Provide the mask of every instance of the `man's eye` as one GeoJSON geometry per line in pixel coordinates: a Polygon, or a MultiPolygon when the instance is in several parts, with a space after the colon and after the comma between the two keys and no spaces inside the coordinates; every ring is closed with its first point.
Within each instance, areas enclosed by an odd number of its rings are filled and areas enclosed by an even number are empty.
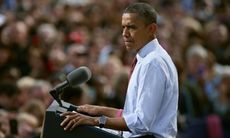
{"type": "Polygon", "coordinates": [[[132,30],[138,28],[136,26],[130,25],[128,26],[122,26],[123,31],[125,29],[132,30]]]}
{"type": "Polygon", "coordinates": [[[129,26],[129,29],[136,29],[138,27],[134,26],[129,26]]]}

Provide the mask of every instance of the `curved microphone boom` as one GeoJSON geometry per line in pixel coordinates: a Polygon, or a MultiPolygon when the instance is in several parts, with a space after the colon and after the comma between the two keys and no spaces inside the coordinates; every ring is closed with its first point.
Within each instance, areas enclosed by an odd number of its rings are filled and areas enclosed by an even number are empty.
{"type": "Polygon", "coordinates": [[[74,88],[83,83],[87,81],[91,78],[92,73],[91,72],[88,67],[83,66],[81,67],[80,67],[74,70],[68,74],[65,81],[55,86],[50,92],[50,93],[53,97],[59,104],[61,107],[62,105],[60,98],[59,100],[59,95],[62,91],[64,88],[68,87],[72,87],[74,88]]]}

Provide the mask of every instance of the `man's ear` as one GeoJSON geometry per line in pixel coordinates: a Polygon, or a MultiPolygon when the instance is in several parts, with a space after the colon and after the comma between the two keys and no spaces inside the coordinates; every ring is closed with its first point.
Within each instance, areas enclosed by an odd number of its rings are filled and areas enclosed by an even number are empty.
{"type": "Polygon", "coordinates": [[[153,23],[148,26],[150,34],[156,34],[157,27],[156,23],[153,23]]]}

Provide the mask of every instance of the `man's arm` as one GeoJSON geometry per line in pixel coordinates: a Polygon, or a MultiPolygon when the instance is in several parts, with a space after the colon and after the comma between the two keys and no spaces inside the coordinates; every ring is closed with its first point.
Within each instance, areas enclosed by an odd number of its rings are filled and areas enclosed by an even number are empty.
{"type": "Polygon", "coordinates": [[[81,105],[80,107],[79,105],[77,111],[81,113],[86,113],[93,116],[98,116],[105,115],[105,116],[113,118],[113,117],[117,117],[121,109],[117,109],[115,108],[102,106],[90,105],[81,105]]]}

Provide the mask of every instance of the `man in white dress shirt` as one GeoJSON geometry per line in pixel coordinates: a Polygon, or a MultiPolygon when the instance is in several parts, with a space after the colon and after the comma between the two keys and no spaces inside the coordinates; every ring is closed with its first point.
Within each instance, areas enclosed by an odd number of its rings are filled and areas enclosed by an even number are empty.
{"type": "Polygon", "coordinates": [[[82,125],[87,125],[98,126],[123,131],[123,137],[158,138],[175,138],[177,133],[177,120],[178,98],[178,79],[177,72],[172,60],[166,51],[161,46],[158,42],[156,35],[157,26],[156,22],[157,16],[155,10],[149,5],[145,3],[133,3],[126,8],[122,16],[123,37],[126,49],[129,51],[136,51],[136,63],[131,75],[128,86],[124,109],[117,109],[108,107],[91,105],[83,105],[78,108],[79,113],[73,112],[66,112],[61,115],[66,117],[61,124],[64,130],[71,130],[77,126],[82,125]],[[93,117],[81,114],[80,112],[90,114],[97,117],[93,117]]]}

